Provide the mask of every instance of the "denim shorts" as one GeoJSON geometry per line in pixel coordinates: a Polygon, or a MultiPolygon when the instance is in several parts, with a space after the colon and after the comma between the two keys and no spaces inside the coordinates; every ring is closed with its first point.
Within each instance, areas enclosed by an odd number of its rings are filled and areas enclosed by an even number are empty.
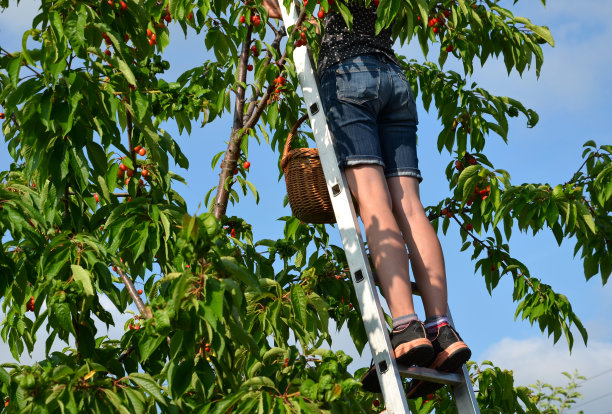
{"type": "Polygon", "coordinates": [[[399,66],[383,55],[372,55],[368,54],[349,58],[325,70],[321,75],[321,85],[322,101],[326,111],[327,121],[332,134],[340,167],[364,164],[378,164],[383,167],[385,176],[411,176],[423,181],[418,166],[416,146],[416,135],[418,120],[414,98],[407,79],[399,66]]]}

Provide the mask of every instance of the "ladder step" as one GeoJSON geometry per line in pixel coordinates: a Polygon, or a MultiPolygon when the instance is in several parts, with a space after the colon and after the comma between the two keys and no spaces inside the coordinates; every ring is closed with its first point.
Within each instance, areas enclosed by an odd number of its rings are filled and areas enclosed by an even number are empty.
{"type": "Polygon", "coordinates": [[[458,373],[450,373],[438,371],[430,368],[410,366],[410,367],[398,365],[399,374],[403,377],[410,378],[451,385],[457,385],[463,383],[463,377],[458,373]]]}

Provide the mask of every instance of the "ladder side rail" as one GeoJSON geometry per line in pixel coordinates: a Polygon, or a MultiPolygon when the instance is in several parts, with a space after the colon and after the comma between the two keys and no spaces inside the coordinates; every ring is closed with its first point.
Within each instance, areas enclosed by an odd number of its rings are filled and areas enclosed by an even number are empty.
{"type": "MultiPolygon", "coordinates": [[[[464,363],[459,374],[463,377],[462,384],[453,385],[452,389],[458,413],[463,414],[480,414],[479,408],[473,388],[471,379],[468,373],[467,367],[464,363]]],[[[447,303],[447,316],[451,326],[455,327],[451,313],[450,308],[447,303]]]]}

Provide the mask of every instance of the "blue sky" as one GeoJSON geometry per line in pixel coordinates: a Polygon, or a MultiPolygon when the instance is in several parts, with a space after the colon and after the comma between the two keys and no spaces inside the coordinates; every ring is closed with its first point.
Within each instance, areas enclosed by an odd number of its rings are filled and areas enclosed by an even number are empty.
{"type": "MultiPolygon", "coordinates": [[[[563,183],[570,178],[581,163],[582,144],[591,138],[600,145],[612,143],[607,123],[610,119],[609,100],[612,95],[612,81],[608,75],[612,65],[612,24],[608,18],[612,13],[612,2],[592,1],[549,0],[545,9],[539,1],[523,1],[514,6],[515,14],[531,18],[534,23],[549,26],[556,41],[556,48],[544,47],[545,61],[540,79],[536,79],[534,71],[508,76],[502,62],[488,61],[485,69],[476,68],[473,79],[494,94],[514,97],[538,112],[541,121],[534,129],[526,129],[524,118],[512,119],[508,145],[495,135],[489,138],[486,154],[496,167],[508,170],[514,183],[563,183]]],[[[577,370],[588,379],[579,390],[585,394],[580,406],[568,413],[612,413],[612,395],[607,395],[612,374],[612,330],[608,319],[612,309],[612,286],[603,286],[598,276],[585,283],[581,262],[573,257],[573,240],[565,241],[559,248],[551,235],[521,235],[515,232],[511,241],[511,254],[527,264],[532,273],[568,297],[589,332],[589,344],[587,349],[578,340],[571,354],[563,341],[556,344],[527,322],[514,321],[515,304],[511,301],[512,281],[504,279],[490,297],[480,275],[474,275],[469,253],[460,253],[459,229],[451,227],[447,236],[441,236],[449,282],[449,301],[457,328],[473,350],[473,359],[479,362],[489,359],[501,367],[514,370],[517,384],[528,385],[539,379],[557,385],[566,384],[560,372],[577,370]]],[[[276,219],[291,212],[282,206],[285,190],[283,181],[277,182],[277,158],[268,147],[252,143],[249,158],[252,164],[248,177],[258,188],[262,200],[258,205],[248,196],[237,206],[229,206],[228,214],[242,216],[253,225],[256,239],[281,237],[283,224],[276,219]]],[[[231,115],[200,129],[195,128],[190,136],[179,136],[176,128],[168,126],[169,132],[176,137],[191,163],[190,171],[177,171],[186,177],[189,187],[179,184],[175,187],[186,199],[193,213],[197,210],[207,191],[218,182],[218,171],[211,171],[210,162],[211,155],[224,149],[231,128],[231,115]]],[[[436,139],[440,126],[434,113],[427,114],[419,104],[419,151],[420,167],[425,178],[420,188],[424,205],[434,204],[449,194],[443,170],[450,158],[447,153],[437,154],[436,139]]],[[[191,37],[186,42],[175,25],[171,44],[164,57],[172,63],[172,70],[165,75],[168,80],[208,58],[202,38],[191,37]]],[[[21,35],[31,21],[37,2],[25,0],[18,7],[0,14],[0,45],[7,50],[20,50],[21,35]]],[[[368,348],[361,357],[357,355],[347,331],[339,331],[332,348],[345,350],[355,356],[354,369],[369,364],[370,357],[368,348]]],[[[396,50],[402,55],[422,61],[423,57],[418,45],[409,45],[396,50]]],[[[0,146],[0,169],[6,169],[10,160],[4,144],[0,146]]],[[[451,57],[445,69],[461,69],[451,57]]],[[[0,344],[0,359],[8,358],[5,344],[0,344]]],[[[335,230],[330,229],[336,244],[341,244],[335,230]]],[[[123,327],[119,325],[109,333],[118,335],[123,327]]],[[[430,55],[428,59],[436,61],[438,56],[430,55]]]]}

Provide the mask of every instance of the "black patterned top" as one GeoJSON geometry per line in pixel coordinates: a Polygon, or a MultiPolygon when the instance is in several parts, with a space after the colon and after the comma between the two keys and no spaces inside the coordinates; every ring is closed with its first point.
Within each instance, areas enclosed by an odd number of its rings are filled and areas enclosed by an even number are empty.
{"type": "Polygon", "coordinates": [[[325,18],[325,33],[321,45],[318,60],[318,71],[321,75],[325,69],[345,59],[358,55],[374,53],[382,53],[397,63],[392,46],[391,35],[392,31],[391,27],[384,29],[376,36],[375,25],[377,17],[376,6],[373,1],[368,9],[359,1],[347,3],[347,5],[353,17],[353,31],[349,30],[341,15],[335,12],[330,12],[325,18]]]}

